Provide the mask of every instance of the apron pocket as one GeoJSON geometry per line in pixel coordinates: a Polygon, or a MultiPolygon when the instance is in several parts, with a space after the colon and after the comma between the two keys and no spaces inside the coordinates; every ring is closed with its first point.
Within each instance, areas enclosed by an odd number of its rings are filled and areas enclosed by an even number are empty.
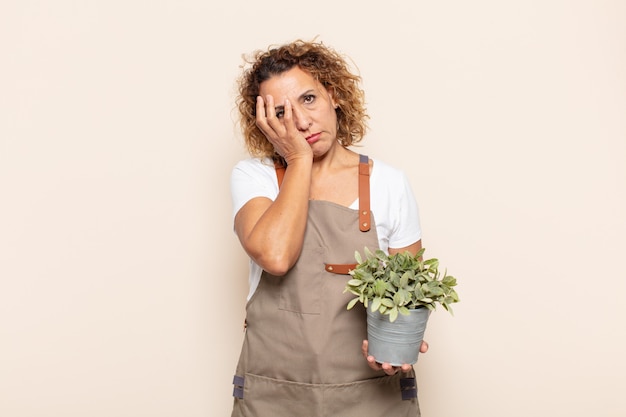
{"type": "Polygon", "coordinates": [[[260,416],[283,417],[304,416],[327,417],[382,417],[386,416],[401,417],[412,417],[419,416],[419,406],[416,398],[407,401],[402,399],[400,384],[400,375],[389,377],[383,377],[343,384],[317,384],[301,383],[277,379],[246,373],[243,399],[235,399],[236,416],[260,416]]]}
{"type": "Polygon", "coordinates": [[[279,309],[294,312],[305,314],[314,314],[319,315],[322,310],[322,296],[325,292],[325,278],[324,259],[325,249],[321,247],[306,248],[306,255],[308,259],[318,260],[318,262],[298,262],[286,275],[281,278],[280,289],[279,309]]]}
{"type": "Polygon", "coordinates": [[[246,373],[243,399],[236,399],[236,410],[238,407],[241,416],[260,416],[283,417],[306,416],[321,416],[322,390],[314,385],[280,380],[246,373]]]}
{"type": "Polygon", "coordinates": [[[417,398],[403,399],[400,373],[393,376],[384,376],[351,383],[327,385],[325,391],[325,398],[324,415],[329,416],[356,417],[370,416],[375,417],[391,416],[396,417],[418,417],[420,413],[417,398]]]}

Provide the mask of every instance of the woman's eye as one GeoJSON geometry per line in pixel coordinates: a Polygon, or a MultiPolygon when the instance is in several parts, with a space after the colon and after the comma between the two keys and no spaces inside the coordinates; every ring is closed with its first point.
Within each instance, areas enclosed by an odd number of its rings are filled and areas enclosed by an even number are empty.
{"type": "Polygon", "coordinates": [[[284,116],[284,109],[282,108],[278,109],[276,109],[275,113],[276,117],[280,119],[281,118],[284,116]]]}
{"type": "Polygon", "coordinates": [[[307,103],[311,103],[315,100],[315,96],[313,95],[308,95],[304,96],[304,102],[307,103]]]}

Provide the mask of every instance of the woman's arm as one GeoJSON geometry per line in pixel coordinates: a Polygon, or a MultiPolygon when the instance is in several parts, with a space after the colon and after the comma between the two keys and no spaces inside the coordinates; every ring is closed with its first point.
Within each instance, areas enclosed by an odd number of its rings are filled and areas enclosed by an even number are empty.
{"type": "Polygon", "coordinates": [[[288,164],[279,193],[274,202],[267,198],[255,198],[246,203],[235,216],[235,231],[245,251],[261,268],[274,275],[282,276],[294,265],[298,258],[302,247],[308,212],[308,204],[310,192],[312,165],[312,150],[294,121],[302,117],[286,99],[284,103],[284,115],[281,120],[277,117],[273,97],[268,95],[265,100],[261,97],[257,97],[256,120],[257,125],[274,147],[278,153],[284,157],[288,164]]]}
{"type": "Polygon", "coordinates": [[[416,255],[422,248],[422,244],[421,239],[416,242],[406,247],[402,248],[389,248],[388,251],[390,255],[398,253],[403,253],[407,251],[411,253],[412,255],[416,255]]]}
{"type": "Polygon", "coordinates": [[[244,249],[251,258],[262,268],[273,275],[282,276],[294,265],[299,256],[301,250],[307,218],[311,173],[311,161],[301,160],[291,162],[286,170],[283,182],[279,193],[275,201],[262,197],[254,198],[247,202],[238,212],[235,217],[235,231],[244,249]]]}

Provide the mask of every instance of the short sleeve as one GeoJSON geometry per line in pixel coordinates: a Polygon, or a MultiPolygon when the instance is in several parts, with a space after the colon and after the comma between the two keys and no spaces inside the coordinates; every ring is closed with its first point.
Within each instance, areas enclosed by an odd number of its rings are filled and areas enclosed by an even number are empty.
{"type": "Polygon", "coordinates": [[[233,210],[232,213],[233,218],[242,207],[250,200],[257,197],[265,197],[274,200],[278,193],[278,185],[275,170],[270,160],[263,160],[253,158],[239,161],[234,167],[231,173],[230,181],[232,205],[233,210]]]}
{"type": "Polygon", "coordinates": [[[421,239],[421,229],[418,205],[410,184],[407,177],[404,173],[400,173],[397,185],[398,187],[398,206],[393,210],[397,213],[397,217],[393,222],[394,226],[389,239],[389,247],[396,248],[400,248],[408,246],[416,242],[421,239]]]}
{"type": "Polygon", "coordinates": [[[418,205],[407,176],[404,172],[377,159],[375,159],[371,179],[371,187],[372,195],[371,199],[372,209],[377,228],[379,243],[382,250],[387,251],[389,247],[398,249],[409,246],[421,239],[421,229],[418,205]]]}

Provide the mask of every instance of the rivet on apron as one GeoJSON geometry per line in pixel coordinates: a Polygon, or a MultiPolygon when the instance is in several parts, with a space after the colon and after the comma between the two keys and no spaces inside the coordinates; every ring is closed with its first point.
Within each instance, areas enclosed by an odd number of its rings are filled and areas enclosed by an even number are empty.
{"type": "Polygon", "coordinates": [[[327,271],[333,271],[333,267],[329,265],[328,267],[327,265],[327,271]]]}
{"type": "Polygon", "coordinates": [[[367,227],[368,225],[365,221],[363,224],[363,227],[367,227]]]}

